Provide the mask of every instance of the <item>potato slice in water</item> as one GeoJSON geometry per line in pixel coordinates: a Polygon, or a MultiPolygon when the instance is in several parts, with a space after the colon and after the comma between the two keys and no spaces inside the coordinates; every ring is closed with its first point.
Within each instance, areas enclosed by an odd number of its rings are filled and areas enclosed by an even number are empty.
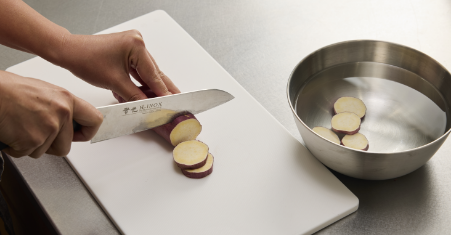
{"type": "Polygon", "coordinates": [[[324,138],[333,142],[337,144],[340,144],[340,140],[339,138],[334,132],[327,128],[323,127],[314,127],[312,130],[316,133],[324,138]]]}
{"type": "Polygon", "coordinates": [[[365,116],[366,112],[366,107],[362,100],[352,97],[340,97],[334,104],[334,110],[335,114],[337,114],[345,112],[350,112],[355,114],[360,117],[358,118],[362,118],[365,116]]]}
{"type": "Polygon", "coordinates": [[[332,130],[336,132],[352,135],[358,132],[360,129],[361,120],[360,117],[353,113],[347,112],[342,112],[344,113],[340,113],[333,116],[331,122],[332,130]]]}
{"type": "Polygon", "coordinates": [[[191,178],[198,179],[203,178],[211,174],[213,170],[213,165],[214,159],[211,153],[208,153],[207,161],[206,161],[205,165],[201,167],[196,169],[186,170],[182,170],[182,172],[186,177],[191,178]]]}
{"type": "Polygon", "coordinates": [[[179,144],[174,148],[173,153],[173,158],[176,163],[181,170],[188,169],[194,169],[199,168],[205,165],[209,151],[209,149],[207,145],[197,140],[189,140],[191,141],[186,141],[179,144]]]}
{"type": "Polygon", "coordinates": [[[343,145],[347,147],[356,149],[366,151],[369,149],[369,143],[367,139],[364,135],[360,133],[357,133],[353,135],[345,135],[341,141],[343,145]]]}

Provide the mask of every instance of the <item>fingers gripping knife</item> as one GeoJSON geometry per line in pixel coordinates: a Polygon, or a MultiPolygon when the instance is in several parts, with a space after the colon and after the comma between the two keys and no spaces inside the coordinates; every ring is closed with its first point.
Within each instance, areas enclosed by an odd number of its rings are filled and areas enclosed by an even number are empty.
{"type": "MultiPolygon", "coordinates": [[[[232,100],[235,97],[225,91],[217,89],[202,90],[142,100],[100,107],[96,108],[103,114],[104,119],[96,135],[92,138],[91,143],[94,143],[146,130],[163,125],[172,121],[174,117],[187,112],[197,114],[215,107],[232,100]]],[[[82,126],[73,120],[73,127],[76,132],[82,126]]],[[[8,147],[8,145],[0,142],[0,150],[8,147]]]]}

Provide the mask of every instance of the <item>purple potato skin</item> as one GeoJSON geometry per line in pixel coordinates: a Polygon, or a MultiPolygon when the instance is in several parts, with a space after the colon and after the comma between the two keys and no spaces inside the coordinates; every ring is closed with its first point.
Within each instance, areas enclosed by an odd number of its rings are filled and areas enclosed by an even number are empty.
{"type": "Polygon", "coordinates": [[[369,148],[369,143],[366,147],[366,148],[363,149],[363,151],[367,151],[369,148]]]}
{"type": "Polygon", "coordinates": [[[332,129],[334,132],[347,134],[348,135],[352,135],[358,133],[360,129],[360,125],[356,130],[352,131],[348,131],[338,130],[332,127],[332,129]]]}
{"type": "MultiPolygon", "coordinates": [[[[364,149],[360,149],[363,151],[367,151],[369,148],[369,144],[367,144],[367,145],[364,149]]],[[[344,145],[342,141],[340,141],[341,145],[345,146],[346,147],[348,146],[344,145]]]]}
{"type": "Polygon", "coordinates": [[[174,161],[180,169],[184,170],[195,169],[199,168],[205,165],[207,161],[208,157],[208,152],[204,160],[198,163],[191,165],[187,165],[179,163],[178,162],[174,160],[174,161]]]}
{"type": "Polygon", "coordinates": [[[192,169],[196,169],[201,167],[205,165],[207,161],[208,157],[209,151],[208,145],[207,145],[201,141],[197,140],[195,140],[202,143],[206,145],[208,149],[206,154],[205,159],[198,163],[191,165],[187,165],[176,162],[174,156],[173,157],[174,161],[180,169],[185,170],[192,169]]]}
{"type": "MultiPolygon", "coordinates": [[[[333,107],[334,115],[338,114],[336,110],[335,111],[335,107],[334,109],[333,107]]],[[[362,118],[363,120],[366,115],[365,113],[365,115],[361,117],[361,120],[362,118]]]]}
{"type": "MultiPolygon", "coordinates": [[[[211,155],[213,160],[213,162],[211,166],[208,170],[201,172],[196,172],[198,173],[193,172],[189,172],[186,170],[182,170],[182,172],[186,177],[196,179],[200,179],[205,177],[209,175],[213,172],[214,159],[213,155],[211,155]]],[[[207,157],[208,159],[208,156],[207,157]]]]}
{"type": "Polygon", "coordinates": [[[153,128],[152,130],[165,139],[166,141],[174,146],[176,146],[170,139],[170,135],[172,131],[177,125],[186,120],[192,119],[196,119],[197,120],[195,116],[193,114],[189,113],[185,114],[184,114],[177,117],[172,121],[171,122],[161,126],[153,128]]]}
{"type": "Polygon", "coordinates": [[[212,167],[206,171],[197,173],[189,172],[185,170],[182,170],[182,172],[186,177],[196,179],[200,179],[205,177],[209,175],[213,172],[213,164],[212,167]]]}

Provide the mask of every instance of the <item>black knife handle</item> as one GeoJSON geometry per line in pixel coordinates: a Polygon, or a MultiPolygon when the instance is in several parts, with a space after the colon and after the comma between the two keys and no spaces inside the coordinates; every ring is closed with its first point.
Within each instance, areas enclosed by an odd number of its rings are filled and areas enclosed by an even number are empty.
{"type": "MultiPolygon", "coordinates": [[[[80,130],[82,126],[75,121],[73,119],[73,128],[74,132],[75,132],[80,130]]],[[[8,145],[1,142],[0,143],[0,151],[10,146],[8,146],[8,145]]]]}
{"type": "Polygon", "coordinates": [[[9,146],[1,142],[0,143],[0,151],[8,147],[9,147],[9,146]]]}

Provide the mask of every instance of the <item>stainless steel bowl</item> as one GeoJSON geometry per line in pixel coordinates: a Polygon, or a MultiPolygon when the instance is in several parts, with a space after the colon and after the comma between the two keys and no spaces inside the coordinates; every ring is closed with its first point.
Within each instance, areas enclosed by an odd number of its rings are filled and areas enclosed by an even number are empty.
{"type": "Polygon", "coordinates": [[[394,178],[410,173],[425,164],[441,146],[450,132],[451,74],[436,61],[423,53],[408,47],[383,41],[357,40],[343,42],[327,46],[316,51],[309,55],[296,66],[289,79],[287,89],[288,100],[294,115],[295,121],[306,146],[316,158],[328,167],[336,171],[349,176],[362,179],[379,180],[394,178]],[[312,128],[316,126],[331,127],[330,121],[333,115],[333,103],[342,96],[352,96],[363,100],[367,107],[367,113],[362,122],[360,133],[364,134],[369,141],[369,150],[365,152],[334,144],[313,132],[312,128]]]}

